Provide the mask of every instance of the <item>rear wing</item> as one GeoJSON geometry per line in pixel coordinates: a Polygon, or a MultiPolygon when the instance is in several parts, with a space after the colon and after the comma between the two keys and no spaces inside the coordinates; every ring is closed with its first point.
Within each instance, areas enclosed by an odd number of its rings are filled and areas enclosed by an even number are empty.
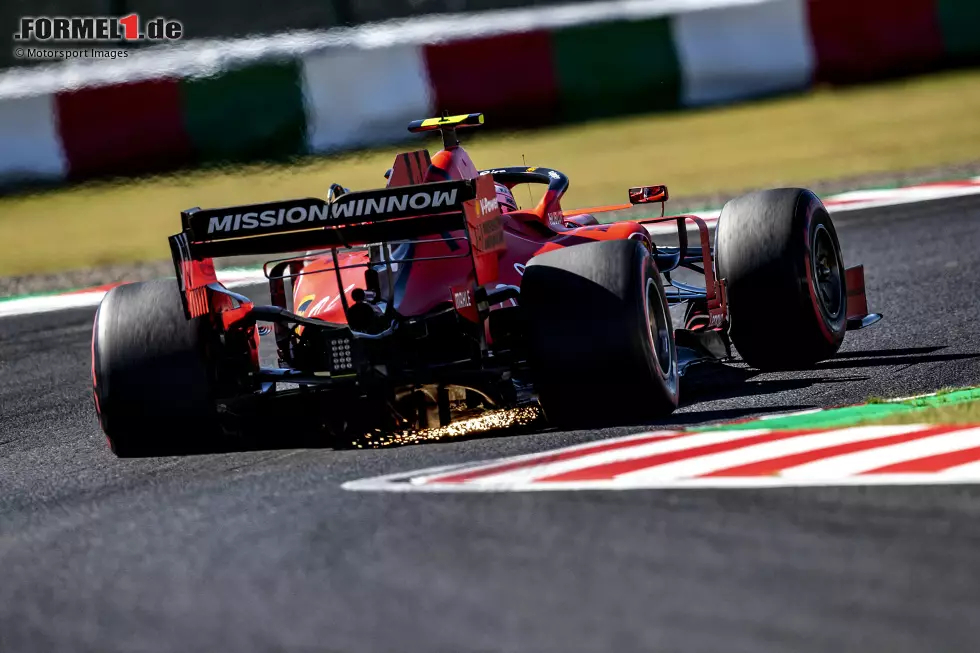
{"type": "Polygon", "coordinates": [[[216,209],[193,209],[182,212],[182,227],[194,253],[200,257],[218,257],[238,255],[259,255],[398,239],[403,234],[435,233],[462,228],[465,203],[476,198],[476,186],[470,179],[347,193],[330,202],[315,197],[216,209]]]}
{"type": "Polygon", "coordinates": [[[212,258],[245,255],[264,255],[405,240],[463,230],[470,244],[478,286],[497,280],[497,254],[505,248],[502,223],[492,178],[479,178],[421,184],[347,193],[330,202],[315,198],[308,198],[214,209],[191,209],[181,213],[182,231],[169,239],[173,258],[188,317],[197,317],[211,310],[206,288],[217,283],[212,258]]]}

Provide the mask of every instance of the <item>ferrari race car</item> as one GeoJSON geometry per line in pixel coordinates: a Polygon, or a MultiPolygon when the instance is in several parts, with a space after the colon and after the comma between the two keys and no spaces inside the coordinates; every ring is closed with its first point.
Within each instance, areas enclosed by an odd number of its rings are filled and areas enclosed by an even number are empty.
{"type": "Polygon", "coordinates": [[[178,278],[119,286],[107,294],[94,317],[92,367],[96,411],[113,451],[120,456],[151,455],[238,435],[260,425],[267,432],[304,430],[341,443],[366,432],[395,433],[443,425],[492,410],[539,404],[548,423],[568,428],[610,422],[646,423],[668,415],[678,405],[679,377],[692,363],[730,358],[733,345],[746,363],[762,370],[805,368],[834,355],[848,329],[861,329],[881,318],[867,311],[862,267],[845,269],[833,221],[817,196],[805,189],[778,189],[749,194],[729,202],[721,212],[713,247],[706,222],[695,216],[664,217],[667,186],[629,188],[629,204],[572,211],[560,206],[570,180],[556,169],[522,166],[478,170],[457,140],[456,129],[484,124],[482,113],[414,121],[409,132],[441,131],[445,149],[432,156],[425,150],[398,154],[382,189],[353,192],[334,183],[326,197],[182,212],[182,231],[169,239],[178,278]],[[221,285],[212,260],[243,255],[268,257],[269,305],[261,305],[221,285]],[[523,184],[543,186],[544,194],[533,208],[519,208],[512,189],[523,184]],[[275,334],[279,366],[260,366],[260,333],[275,334]],[[658,208],[652,217],[599,223],[596,214],[644,210],[658,208]],[[677,226],[673,246],[657,245],[651,234],[677,226]],[[684,323],[675,329],[669,307],[686,303],[684,323]],[[703,284],[680,282],[680,273],[703,275],[703,284]]]}

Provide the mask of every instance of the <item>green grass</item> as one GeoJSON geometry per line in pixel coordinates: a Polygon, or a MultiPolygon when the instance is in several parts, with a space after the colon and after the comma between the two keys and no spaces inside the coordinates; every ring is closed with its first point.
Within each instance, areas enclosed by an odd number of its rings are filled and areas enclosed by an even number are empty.
{"type": "Polygon", "coordinates": [[[980,424],[980,400],[970,402],[906,412],[897,413],[874,423],[879,424],[918,424],[922,423],[937,424],[980,424]]]}
{"type": "MultiPolygon", "coordinates": [[[[949,395],[956,395],[958,396],[973,392],[974,388],[967,388],[946,386],[925,397],[900,401],[898,403],[912,405],[910,406],[925,405],[929,406],[939,402],[949,401],[949,395]]],[[[864,403],[870,405],[896,403],[895,399],[891,399],[875,395],[866,398],[864,403]]]]}
{"type": "MultiPolygon", "coordinates": [[[[965,71],[865,87],[818,90],[805,95],[705,110],[633,117],[510,134],[489,134],[472,140],[468,149],[479,167],[519,164],[524,154],[528,164],[554,167],[569,173],[573,184],[564,204],[567,208],[622,202],[630,185],[667,183],[675,197],[780,185],[804,185],[813,181],[974,161],[980,148],[980,71],[965,71]]],[[[310,160],[294,165],[260,166],[190,172],[123,183],[99,183],[0,199],[0,277],[167,258],[166,236],[178,230],[180,209],[196,206],[213,207],[323,194],[333,180],[355,189],[383,186],[382,172],[391,165],[397,148],[310,160]]]]}
{"type": "Polygon", "coordinates": [[[870,405],[876,405],[891,409],[885,416],[861,421],[865,424],[902,424],[925,423],[945,424],[980,423],[980,388],[966,388],[944,387],[929,395],[912,399],[899,400],[876,398],[870,398],[865,402],[870,405]]]}

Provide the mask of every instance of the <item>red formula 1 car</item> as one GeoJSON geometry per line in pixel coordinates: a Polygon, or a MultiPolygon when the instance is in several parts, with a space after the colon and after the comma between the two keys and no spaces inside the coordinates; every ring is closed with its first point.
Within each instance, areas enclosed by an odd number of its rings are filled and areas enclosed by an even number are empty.
{"type": "Polygon", "coordinates": [[[457,140],[456,129],[483,124],[481,113],[416,121],[410,132],[441,131],[445,148],[433,156],[423,150],[398,155],[384,189],[352,192],[333,184],[327,197],[182,212],[182,231],[170,239],[178,280],[122,285],[106,295],[95,317],[92,349],[94,392],[101,425],[117,455],[145,455],[239,434],[251,427],[320,433],[348,439],[367,432],[399,432],[447,423],[485,411],[539,402],[549,423],[569,427],[615,421],[648,422],[667,415],[677,406],[679,377],[692,361],[727,358],[733,345],[747,363],[763,370],[806,367],[835,354],[847,329],[864,328],[881,318],[866,311],[862,267],[845,270],[834,225],[818,197],[803,188],[756,192],[729,202],[720,216],[713,248],[705,221],[693,216],[663,217],[666,186],[630,188],[628,205],[564,212],[560,203],[570,181],[555,169],[522,166],[478,170],[457,140]],[[220,284],[212,259],[237,255],[280,256],[266,264],[271,305],[258,305],[220,284]],[[656,217],[600,224],[594,214],[650,204],[656,217]],[[280,364],[273,368],[259,366],[259,332],[274,331],[280,364]],[[544,186],[543,198],[531,209],[519,209],[511,189],[522,183],[544,186]],[[676,246],[657,246],[650,225],[677,225],[676,246]],[[675,330],[669,307],[686,302],[685,323],[675,330]],[[675,278],[682,269],[703,275],[704,285],[682,283],[675,278]]]}

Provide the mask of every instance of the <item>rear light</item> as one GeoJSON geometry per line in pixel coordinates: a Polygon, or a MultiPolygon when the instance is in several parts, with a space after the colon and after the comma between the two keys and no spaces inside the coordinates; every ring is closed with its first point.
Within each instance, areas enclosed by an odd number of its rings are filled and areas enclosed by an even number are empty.
{"type": "Polygon", "coordinates": [[[339,338],[331,341],[330,347],[331,365],[331,372],[338,373],[342,372],[353,371],[354,367],[354,361],[352,347],[352,343],[350,338],[339,338]]]}

